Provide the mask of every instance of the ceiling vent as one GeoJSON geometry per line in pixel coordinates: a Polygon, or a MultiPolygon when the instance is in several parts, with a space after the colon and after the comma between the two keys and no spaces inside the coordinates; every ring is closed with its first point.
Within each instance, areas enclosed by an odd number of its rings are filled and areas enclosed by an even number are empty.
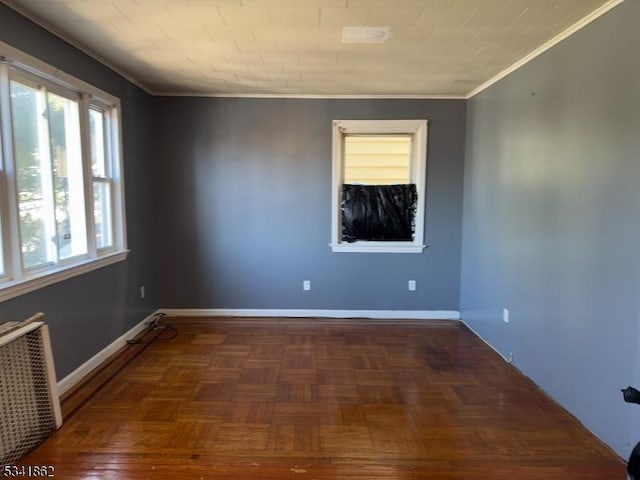
{"type": "Polygon", "coordinates": [[[378,44],[385,43],[392,35],[390,31],[390,27],[353,26],[349,27],[344,27],[342,35],[341,43],[348,44],[378,44]]]}

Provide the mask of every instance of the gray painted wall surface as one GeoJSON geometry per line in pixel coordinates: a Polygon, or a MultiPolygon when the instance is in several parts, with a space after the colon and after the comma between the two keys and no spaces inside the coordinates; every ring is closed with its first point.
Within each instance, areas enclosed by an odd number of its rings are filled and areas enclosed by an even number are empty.
{"type": "Polygon", "coordinates": [[[640,205],[640,64],[632,53],[640,43],[640,2],[630,0],[476,97],[469,101],[465,173],[461,305],[463,319],[504,354],[515,353],[515,364],[624,457],[640,438],[637,407],[623,403],[619,388],[640,383],[638,346],[640,271],[640,226],[637,218],[640,205]],[[511,324],[502,322],[502,307],[510,308],[511,324]]]}
{"type": "Polygon", "coordinates": [[[95,271],[0,304],[0,322],[23,319],[38,311],[45,312],[50,329],[58,379],[64,377],[148,315],[157,304],[154,284],[149,213],[152,209],[150,202],[149,157],[151,97],[107,68],[32,23],[0,3],[0,40],[102,89],[120,98],[122,102],[123,140],[128,239],[130,253],[127,261],[95,271]],[[147,294],[145,300],[140,300],[138,286],[146,284],[147,294]]]}
{"type": "Polygon", "coordinates": [[[450,101],[180,98],[154,98],[154,185],[156,212],[156,259],[161,307],[211,308],[268,308],[458,310],[462,187],[464,153],[465,101],[450,101]],[[332,253],[329,248],[331,208],[331,135],[332,119],[373,119],[426,118],[430,119],[425,234],[428,247],[422,254],[372,254],[332,253]],[[417,279],[418,292],[407,292],[407,280],[417,279]],[[312,291],[302,292],[302,280],[311,279],[312,291]]]}

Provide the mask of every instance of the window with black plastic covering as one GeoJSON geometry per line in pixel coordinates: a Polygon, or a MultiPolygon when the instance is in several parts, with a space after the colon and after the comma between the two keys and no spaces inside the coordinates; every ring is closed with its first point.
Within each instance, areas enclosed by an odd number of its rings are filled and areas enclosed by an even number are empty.
{"type": "Polygon", "coordinates": [[[344,184],[342,190],[342,200],[341,204],[342,218],[342,240],[350,243],[358,241],[412,241],[415,227],[415,216],[417,201],[416,184],[374,185],[344,184]]]}

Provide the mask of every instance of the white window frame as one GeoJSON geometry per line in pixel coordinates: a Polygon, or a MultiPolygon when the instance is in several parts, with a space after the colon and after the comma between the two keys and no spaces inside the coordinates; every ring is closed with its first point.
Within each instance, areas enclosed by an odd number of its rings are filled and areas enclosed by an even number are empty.
{"type": "MultiPolygon", "coordinates": [[[[106,166],[106,173],[104,177],[93,176],[91,161],[90,142],[85,142],[88,150],[85,156],[86,162],[85,166],[90,181],[85,183],[85,187],[93,193],[92,186],[94,182],[101,183],[109,185],[111,193],[111,202],[112,222],[111,226],[113,241],[113,245],[96,249],[96,242],[91,243],[96,255],[103,256],[116,251],[126,249],[126,245],[120,243],[119,239],[126,239],[126,223],[124,219],[124,186],[122,180],[123,175],[122,166],[122,150],[120,138],[121,124],[119,103],[117,108],[101,99],[93,97],[88,100],[89,104],[86,110],[87,121],[82,124],[88,129],[89,125],[88,116],[91,108],[101,111],[105,114],[106,139],[107,143],[105,155],[112,159],[106,166]]],[[[92,238],[95,238],[95,221],[91,212],[91,220],[90,228],[92,238]]],[[[90,199],[91,207],[93,213],[93,195],[90,199]]],[[[90,133],[87,132],[87,139],[90,133]]]]}
{"type": "Polygon", "coordinates": [[[0,276],[0,302],[8,300],[97,269],[125,260],[129,252],[127,248],[121,133],[121,103],[119,99],[81,80],[75,78],[0,41],[0,217],[2,221],[2,254],[4,261],[4,275],[0,276]],[[20,80],[25,79],[30,83],[36,82],[45,86],[49,91],[67,97],[71,94],[78,97],[85,206],[88,253],[59,261],[55,264],[27,271],[23,266],[20,234],[16,171],[13,148],[10,85],[10,79],[20,80]],[[109,156],[112,212],[113,247],[96,250],[94,215],[93,180],[91,165],[89,125],[89,109],[92,105],[106,112],[111,134],[109,138],[109,156]]]}
{"type": "Polygon", "coordinates": [[[426,180],[428,120],[424,119],[415,120],[333,120],[332,149],[332,226],[330,247],[333,252],[381,253],[421,253],[424,249],[424,231],[426,180]],[[341,208],[342,189],[344,169],[344,137],[350,134],[368,134],[372,135],[401,134],[412,136],[412,148],[410,164],[410,175],[412,183],[415,183],[418,197],[416,207],[414,236],[413,241],[358,241],[350,243],[342,241],[341,208]]]}

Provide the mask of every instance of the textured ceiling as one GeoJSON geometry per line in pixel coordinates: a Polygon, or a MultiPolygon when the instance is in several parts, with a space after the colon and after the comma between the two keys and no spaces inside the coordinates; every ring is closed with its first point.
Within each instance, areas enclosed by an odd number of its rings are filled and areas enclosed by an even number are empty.
{"type": "Polygon", "coordinates": [[[149,91],[158,94],[353,95],[380,96],[465,96],[604,5],[613,3],[605,0],[5,0],[7,4],[51,28],[127,75],[149,91]],[[348,26],[390,26],[391,37],[383,44],[341,44],[342,28],[348,26]]]}

